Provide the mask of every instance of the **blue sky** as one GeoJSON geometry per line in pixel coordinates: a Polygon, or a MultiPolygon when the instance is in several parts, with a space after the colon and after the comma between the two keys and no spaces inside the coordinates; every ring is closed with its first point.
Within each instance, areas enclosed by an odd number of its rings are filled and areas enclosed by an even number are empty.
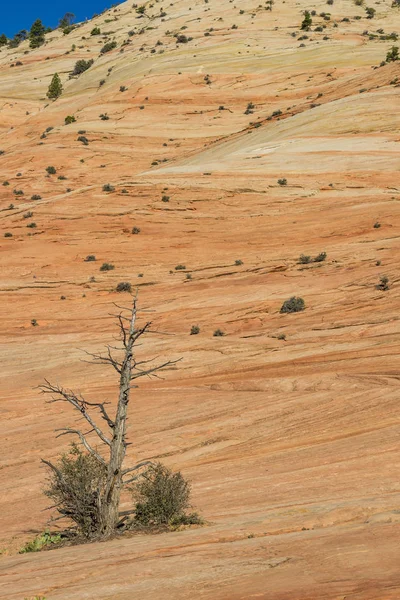
{"type": "Polygon", "coordinates": [[[5,33],[8,37],[12,37],[16,32],[22,29],[29,30],[33,22],[39,17],[46,26],[55,27],[62,16],[67,12],[75,13],[78,22],[91,17],[96,13],[99,13],[113,4],[121,3],[116,0],[58,0],[54,1],[46,0],[26,0],[12,1],[6,0],[2,6],[2,11],[0,27],[0,34],[5,33]]]}

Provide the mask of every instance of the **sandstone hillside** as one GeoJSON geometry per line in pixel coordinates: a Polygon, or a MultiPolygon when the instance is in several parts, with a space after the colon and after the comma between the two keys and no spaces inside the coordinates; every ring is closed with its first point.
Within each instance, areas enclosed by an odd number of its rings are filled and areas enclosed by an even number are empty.
{"type": "Polygon", "coordinates": [[[41,594],[48,600],[181,600],[191,598],[213,600],[397,600],[400,596],[398,552],[400,530],[399,413],[400,62],[384,62],[400,28],[400,10],[384,0],[357,5],[351,0],[320,1],[178,0],[167,3],[147,2],[144,16],[128,1],[63,35],[60,30],[47,34],[45,46],[30,51],[26,41],[16,49],[0,49],[0,124],[1,382],[1,599],[20,600],[41,594]],[[143,318],[151,318],[157,333],[142,346],[143,359],[154,355],[183,360],[160,380],[143,381],[134,395],[130,424],[130,459],[157,458],[192,479],[194,504],[209,526],[155,536],[145,536],[21,556],[17,548],[47,527],[41,457],[54,458],[69,442],[54,435],[55,428],[74,423],[74,415],[65,407],[46,404],[36,388],[46,376],[91,398],[115,399],[114,373],[82,362],[82,349],[97,351],[114,336],[113,303],[129,299],[114,290],[120,281],[138,286],[143,318]],[[298,314],[280,314],[281,304],[292,296],[303,296],[307,308],[298,314]],[[54,103],[45,97],[50,82],[58,71],[65,91],[54,103]],[[78,77],[69,77],[78,59],[93,60],[93,65],[78,77]],[[300,32],[304,9],[316,10],[310,32],[300,32]],[[299,265],[300,254],[315,257],[326,251],[326,260],[299,265]],[[377,289],[381,276],[389,278],[388,290],[377,289]],[[117,47],[101,55],[103,44],[114,41],[117,47]],[[99,271],[102,263],[114,264],[114,271],[99,271]],[[199,325],[200,334],[190,335],[191,325],[199,325]],[[373,19],[367,18],[367,7],[377,10],[373,19]],[[77,121],[64,125],[69,114],[77,121]],[[213,337],[216,328],[226,335],[213,337]],[[90,35],[97,26],[103,34],[90,35]]]}

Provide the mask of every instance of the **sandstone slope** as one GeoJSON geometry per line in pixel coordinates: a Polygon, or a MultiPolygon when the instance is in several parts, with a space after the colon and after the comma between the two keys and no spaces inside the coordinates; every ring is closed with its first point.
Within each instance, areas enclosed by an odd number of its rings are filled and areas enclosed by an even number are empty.
{"type": "Polygon", "coordinates": [[[394,41],[381,38],[400,29],[400,12],[386,0],[367,4],[377,10],[374,19],[367,19],[365,7],[341,0],[330,4],[288,0],[271,5],[254,0],[239,4],[226,0],[176,0],[168,6],[149,2],[142,17],[128,1],[63,35],[59,30],[47,35],[45,46],[29,52],[27,42],[15,50],[0,50],[0,185],[0,200],[1,304],[1,533],[2,547],[0,599],[16,600],[42,593],[49,600],[216,599],[321,600],[393,600],[399,598],[398,539],[400,531],[399,436],[399,333],[400,147],[399,62],[380,65],[394,41]],[[46,405],[36,387],[47,377],[92,398],[115,399],[114,373],[82,363],[82,349],[98,351],[114,337],[113,303],[129,300],[114,290],[121,280],[139,286],[143,318],[151,318],[158,332],[141,347],[144,359],[154,355],[184,359],[161,380],[143,382],[134,395],[130,425],[130,459],[158,458],[193,480],[193,503],[210,524],[206,527],[157,536],[142,536],[30,555],[15,554],[20,546],[47,526],[40,457],[54,458],[69,442],[55,438],[54,429],[76,422],[73,413],[58,405],[46,405]],[[291,315],[279,314],[282,302],[293,295],[304,297],[306,311],[291,315]],[[55,71],[61,75],[65,93],[50,103],[45,94],[55,71]],[[77,59],[94,59],[93,66],[77,78],[68,78],[77,59]],[[311,33],[299,32],[304,9],[316,10],[311,33]],[[326,261],[299,265],[299,254],[314,256],[326,251],[326,261]],[[116,40],[117,48],[103,55],[99,51],[105,42],[116,40]],[[375,288],[382,276],[389,277],[389,291],[375,288]],[[100,272],[103,261],[116,265],[113,271],[100,272]],[[90,36],[95,25],[108,35],[90,36]],[[75,115],[76,123],[64,125],[65,116],[75,115]],[[194,38],[179,44],[173,34],[194,38]],[[192,324],[200,327],[200,335],[189,335],[192,324]],[[57,174],[47,176],[46,167],[55,166],[57,174]],[[218,327],[226,336],[212,336],[218,327]],[[84,261],[92,253],[97,262],[84,261]]]}

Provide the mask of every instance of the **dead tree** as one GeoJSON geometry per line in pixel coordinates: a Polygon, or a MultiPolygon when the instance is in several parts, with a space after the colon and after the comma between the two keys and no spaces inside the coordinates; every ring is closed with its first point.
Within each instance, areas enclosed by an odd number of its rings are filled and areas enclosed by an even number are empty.
{"type": "MultiPolygon", "coordinates": [[[[95,364],[111,365],[119,374],[119,393],[115,416],[111,417],[106,409],[105,403],[87,401],[82,396],[46,380],[40,388],[43,393],[50,394],[53,398],[48,402],[67,402],[89,423],[90,430],[85,433],[78,429],[72,428],[59,429],[59,436],[70,434],[76,435],[88,453],[106,468],[106,478],[104,488],[98,490],[97,496],[99,531],[99,535],[110,535],[118,526],[120,521],[119,508],[121,491],[122,487],[136,479],[141,469],[153,463],[147,460],[130,467],[124,468],[124,461],[127,445],[126,437],[127,419],[131,390],[138,386],[131,384],[142,376],[157,377],[157,372],[177,363],[180,359],[155,365],[153,360],[138,361],[135,356],[135,345],[143,335],[150,332],[151,321],[140,327],[136,326],[137,308],[137,296],[133,300],[132,308],[117,307],[122,310],[117,316],[122,347],[106,346],[106,355],[89,353],[95,364]],[[87,435],[91,433],[95,434],[106,449],[106,458],[89,442],[87,435]],[[108,428],[106,432],[98,425],[91,414],[96,409],[108,428]],[[118,358],[116,351],[120,351],[122,357],[118,358]]],[[[63,484],[61,471],[48,460],[43,461],[63,484]]]]}

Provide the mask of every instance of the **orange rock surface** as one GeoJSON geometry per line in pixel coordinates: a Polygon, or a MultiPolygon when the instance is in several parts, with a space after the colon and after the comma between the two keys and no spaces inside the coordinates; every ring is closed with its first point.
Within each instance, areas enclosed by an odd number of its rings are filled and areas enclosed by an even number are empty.
{"type": "Polygon", "coordinates": [[[394,41],[380,38],[400,28],[400,12],[387,0],[370,4],[378,11],[373,19],[366,19],[365,7],[337,0],[331,5],[288,0],[267,10],[255,0],[237,4],[224,0],[176,0],[168,6],[148,2],[142,18],[128,1],[63,35],[59,30],[46,35],[46,45],[31,51],[26,41],[18,48],[0,50],[0,148],[1,358],[1,576],[0,599],[19,600],[41,594],[48,600],[179,600],[189,598],[216,600],[397,600],[400,596],[399,548],[400,521],[399,444],[399,337],[400,143],[399,62],[380,65],[394,41]],[[142,357],[183,358],[159,380],[145,381],[133,392],[129,424],[129,460],[158,459],[192,479],[194,504],[208,526],[155,536],[139,536],[33,554],[17,555],[19,547],[45,529],[49,517],[40,458],[55,458],[69,444],[66,438],[55,438],[54,429],[78,422],[71,409],[58,404],[47,405],[36,388],[45,378],[81,392],[90,400],[117,400],[114,372],[84,363],[82,350],[98,351],[115,336],[114,302],[127,303],[130,297],[114,292],[118,282],[138,285],[142,320],[151,319],[155,332],[140,349],[142,357]],[[306,310],[296,314],[279,314],[281,304],[293,295],[305,298],[306,310]],[[65,91],[57,101],[49,101],[45,95],[54,73],[59,72],[65,91]],[[95,59],[92,67],[78,77],[68,79],[77,59],[95,59]],[[304,9],[316,9],[311,32],[299,32],[304,9]],[[314,256],[326,251],[326,261],[298,264],[300,254],[314,256]],[[101,45],[114,38],[118,47],[102,56],[101,45]],[[376,288],[383,275],[390,279],[387,292],[376,288]],[[104,261],[116,266],[111,272],[99,271],[104,261]],[[174,34],[194,38],[178,44],[174,34]],[[95,25],[106,35],[90,36],[95,25]],[[200,334],[190,335],[191,325],[199,325],[200,334]],[[77,118],[74,124],[64,125],[67,115],[77,118]],[[226,335],[213,337],[218,327],[226,335]]]}

